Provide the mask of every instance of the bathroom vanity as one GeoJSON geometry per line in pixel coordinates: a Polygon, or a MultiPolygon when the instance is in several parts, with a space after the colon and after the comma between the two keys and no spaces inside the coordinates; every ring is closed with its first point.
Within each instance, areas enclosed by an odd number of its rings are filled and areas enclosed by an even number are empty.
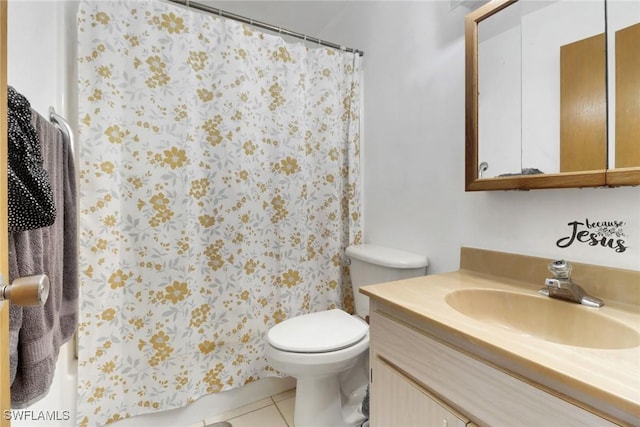
{"type": "Polygon", "coordinates": [[[361,291],[370,297],[371,426],[528,426],[595,426],[640,425],[640,307],[639,294],[640,272],[578,264],[574,264],[574,280],[592,294],[600,297],[606,302],[602,308],[588,307],[539,295],[551,260],[462,247],[460,271],[368,286],[361,291]]]}

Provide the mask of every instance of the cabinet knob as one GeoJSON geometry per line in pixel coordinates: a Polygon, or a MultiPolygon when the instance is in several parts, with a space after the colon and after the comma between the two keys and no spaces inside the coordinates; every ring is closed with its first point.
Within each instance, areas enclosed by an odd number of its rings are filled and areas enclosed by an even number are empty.
{"type": "Polygon", "coordinates": [[[12,304],[20,306],[42,306],[46,303],[49,294],[50,282],[48,276],[43,274],[21,277],[14,280],[11,285],[4,285],[4,279],[0,274],[0,301],[7,300],[12,304]]]}

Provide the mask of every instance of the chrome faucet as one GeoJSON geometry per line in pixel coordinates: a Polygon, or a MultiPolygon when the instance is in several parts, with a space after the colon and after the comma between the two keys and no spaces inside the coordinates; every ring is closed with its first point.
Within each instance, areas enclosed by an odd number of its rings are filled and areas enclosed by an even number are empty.
{"type": "Polygon", "coordinates": [[[540,294],[581,304],[592,307],[601,307],[605,304],[601,299],[588,295],[584,289],[571,281],[571,274],[572,268],[571,264],[563,260],[558,260],[549,264],[548,269],[553,274],[553,278],[549,278],[545,279],[545,287],[539,291],[540,294]]]}

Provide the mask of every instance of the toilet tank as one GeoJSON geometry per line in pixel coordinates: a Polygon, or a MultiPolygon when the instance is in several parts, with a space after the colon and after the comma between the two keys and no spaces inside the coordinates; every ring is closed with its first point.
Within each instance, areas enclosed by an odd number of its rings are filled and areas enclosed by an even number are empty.
{"type": "Polygon", "coordinates": [[[401,250],[368,244],[353,245],[346,248],[345,254],[350,265],[350,272],[357,315],[364,319],[369,313],[369,298],[358,291],[361,286],[405,279],[425,275],[428,262],[427,256],[401,250]]]}

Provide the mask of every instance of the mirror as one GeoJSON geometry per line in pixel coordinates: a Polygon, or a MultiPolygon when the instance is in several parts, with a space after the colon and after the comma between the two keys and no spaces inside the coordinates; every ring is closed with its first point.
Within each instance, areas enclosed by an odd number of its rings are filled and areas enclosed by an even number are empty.
{"type": "Polygon", "coordinates": [[[640,57],[638,51],[640,44],[640,2],[625,0],[607,0],[607,37],[608,94],[609,128],[608,132],[609,144],[608,150],[609,168],[607,175],[607,185],[640,185],[640,57]]]}
{"type": "MultiPolygon", "coordinates": [[[[605,36],[605,12],[606,2],[617,2],[617,15],[638,17],[639,3],[626,0],[598,0],[581,1],[561,0],[540,1],[494,0],[468,15],[466,21],[466,155],[465,186],[467,191],[482,190],[553,188],[637,184],[628,178],[640,172],[640,168],[623,169],[617,182],[607,181],[607,176],[613,170],[606,157],[614,145],[607,145],[607,137],[612,138],[612,103],[607,104],[607,46],[612,53],[611,35],[605,36]],[[609,108],[609,123],[607,127],[607,108],[609,108]]],[[[627,55],[635,60],[630,67],[638,67],[638,54],[627,55]]],[[[640,147],[640,139],[636,134],[633,147],[640,147]]],[[[640,70],[631,74],[637,83],[640,70]]],[[[640,103],[640,88],[633,99],[640,103]]],[[[622,118],[619,122],[626,123],[632,121],[622,118]]]]}

